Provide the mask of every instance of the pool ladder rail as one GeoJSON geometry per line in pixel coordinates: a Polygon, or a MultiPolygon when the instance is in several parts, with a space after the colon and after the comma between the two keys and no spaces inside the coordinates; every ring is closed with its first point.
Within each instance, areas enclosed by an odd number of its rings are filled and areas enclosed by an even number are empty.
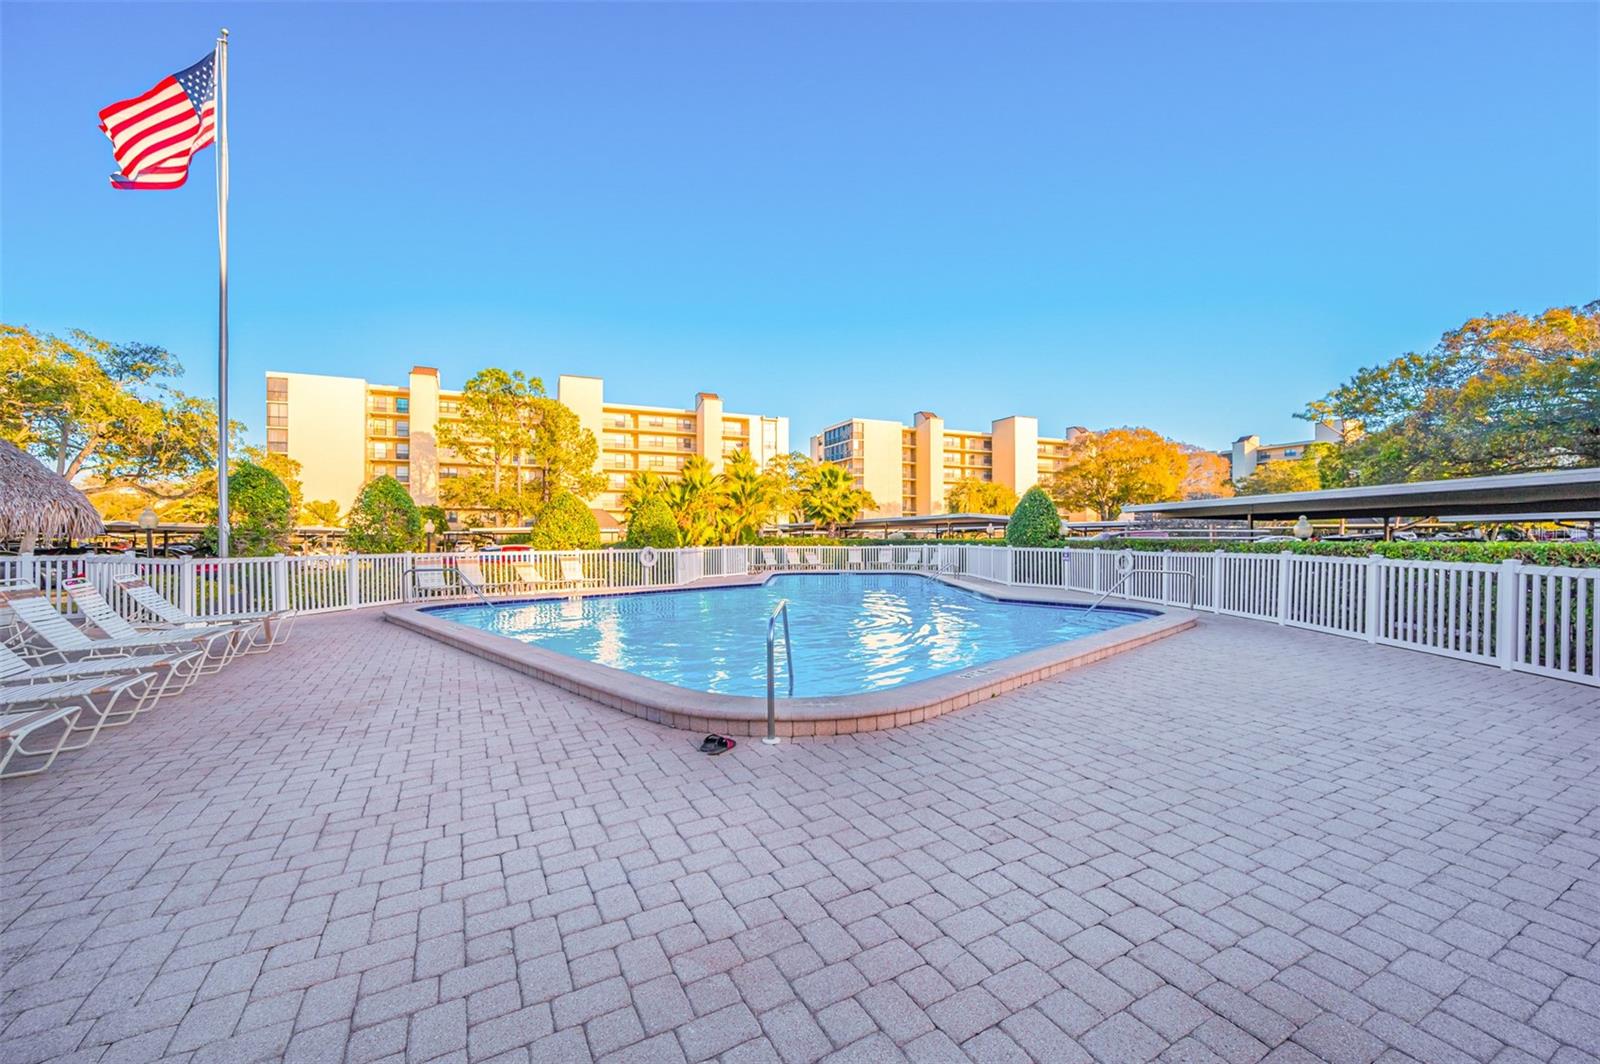
{"type": "Polygon", "coordinates": [[[780,599],[769,617],[766,639],[767,681],[767,736],[761,741],[767,745],[776,745],[781,741],[776,734],[775,652],[776,625],[780,614],[783,621],[783,637],[787,662],[788,696],[793,699],[795,678],[787,599],[780,599]]]}

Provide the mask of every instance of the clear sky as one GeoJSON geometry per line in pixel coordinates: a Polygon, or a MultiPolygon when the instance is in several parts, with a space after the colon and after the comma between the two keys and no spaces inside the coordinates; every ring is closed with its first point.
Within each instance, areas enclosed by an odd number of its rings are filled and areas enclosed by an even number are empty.
{"type": "Polygon", "coordinates": [[[0,311],[7,322],[167,345],[189,366],[186,388],[214,392],[215,245],[210,151],[180,192],[115,193],[96,110],[200,59],[222,24],[231,28],[233,412],[261,439],[266,368],[398,379],[414,363],[438,365],[448,387],[484,365],[603,376],[617,400],[690,405],[697,390],[718,391],[731,409],[789,415],[794,446],[825,424],[849,416],[900,418],[931,408],[952,427],[978,428],[1012,412],[1039,416],[1042,431],[1143,423],[1183,440],[1220,447],[1244,432],[1297,439],[1295,412],[1360,366],[1425,346],[1472,314],[1585,302],[1600,293],[1600,8],[1593,4],[856,5],[3,4],[0,311]]]}

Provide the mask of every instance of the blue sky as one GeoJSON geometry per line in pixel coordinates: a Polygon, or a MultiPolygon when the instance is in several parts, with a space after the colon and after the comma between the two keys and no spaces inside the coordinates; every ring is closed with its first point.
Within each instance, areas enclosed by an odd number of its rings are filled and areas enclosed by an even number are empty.
{"type": "Polygon", "coordinates": [[[844,416],[908,418],[922,408],[969,429],[1014,412],[1039,416],[1042,429],[1143,423],[1180,439],[1219,447],[1245,431],[1292,439],[1303,431],[1291,415],[1359,367],[1423,346],[1471,314],[1584,302],[1600,294],[1600,91],[1596,5],[834,5],[4,4],[0,313],[7,322],[165,344],[185,360],[188,389],[214,391],[215,246],[210,153],[181,192],[114,193],[105,182],[113,163],[95,111],[201,58],[221,24],[231,27],[233,411],[261,438],[265,368],[341,373],[394,382],[413,362],[439,366],[448,387],[484,365],[601,375],[617,400],[688,405],[697,389],[719,391],[731,409],[788,414],[795,443],[844,416]]]}

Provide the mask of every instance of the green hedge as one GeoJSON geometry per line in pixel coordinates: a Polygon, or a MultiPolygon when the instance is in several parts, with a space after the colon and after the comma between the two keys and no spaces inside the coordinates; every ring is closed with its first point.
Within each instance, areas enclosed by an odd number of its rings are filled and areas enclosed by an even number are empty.
{"type": "Polygon", "coordinates": [[[1236,553],[1272,554],[1286,551],[1306,555],[1345,557],[1364,557],[1374,554],[1389,558],[1400,559],[1495,563],[1512,558],[1531,564],[1550,566],[1600,566],[1600,543],[1472,542],[1427,542],[1423,541],[1262,543],[1214,541],[1199,539],[1118,539],[1103,541],[1079,540],[1060,541],[1060,545],[1075,549],[1129,549],[1147,551],[1202,552],[1220,550],[1236,553]]]}

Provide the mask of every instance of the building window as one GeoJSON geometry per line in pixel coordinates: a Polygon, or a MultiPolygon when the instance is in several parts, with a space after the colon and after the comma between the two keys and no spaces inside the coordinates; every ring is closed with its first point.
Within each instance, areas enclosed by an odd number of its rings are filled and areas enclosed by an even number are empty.
{"type": "MultiPolygon", "coordinates": [[[[693,451],[695,444],[693,439],[680,437],[678,441],[680,450],[693,451]]],[[[733,447],[734,451],[738,449],[737,443],[733,447]]]]}
{"type": "Polygon", "coordinates": [[[664,438],[659,436],[649,436],[644,439],[643,443],[643,447],[659,449],[665,446],[664,438]]]}
{"type": "Polygon", "coordinates": [[[658,455],[652,455],[647,457],[646,463],[649,468],[659,469],[665,467],[665,458],[658,455]]]}
{"type": "Polygon", "coordinates": [[[439,405],[439,414],[444,417],[453,417],[458,415],[459,411],[459,402],[454,400],[440,400],[439,405]]]}
{"type": "Polygon", "coordinates": [[[695,421],[691,419],[681,419],[678,423],[679,431],[690,432],[694,432],[696,429],[695,421]]]}
{"type": "Polygon", "coordinates": [[[409,422],[403,420],[395,422],[395,435],[402,437],[409,437],[409,422]]]}
{"type": "Polygon", "coordinates": [[[409,409],[409,399],[406,397],[395,398],[395,411],[401,413],[408,413],[409,409]]]}
{"type": "Polygon", "coordinates": [[[664,418],[659,417],[646,418],[644,423],[647,427],[654,428],[663,428],[665,424],[664,418]]]}
{"type": "Polygon", "coordinates": [[[460,474],[459,468],[454,466],[445,466],[440,469],[440,474],[441,479],[452,479],[457,478],[460,474]]]}
{"type": "Polygon", "coordinates": [[[268,428],[267,433],[267,450],[272,453],[287,453],[287,430],[283,428],[268,428]]]}
{"type": "Polygon", "coordinates": [[[389,425],[387,421],[379,419],[370,419],[368,425],[368,435],[375,436],[381,436],[388,435],[389,425]]]}
{"type": "Polygon", "coordinates": [[[287,401],[287,379],[282,377],[276,377],[268,376],[267,381],[267,400],[272,401],[287,401]]]}
{"type": "Polygon", "coordinates": [[[397,480],[405,484],[409,479],[409,467],[405,465],[397,465],[394,470],[394,475],[397,480]]]}
{"type": "Polygon", "coordinates": [[[370,444],[371,454],[371,458],[375,460],[383,460],[389,458],[388,445],[383,442],[373,442],[370,444]]]}
{"type": "Polygon", "coordinates": [[[381,396],[369,396],[369,410],[373,412],[386,413],[389,409],[389,401],[387,397],[381,396]]]}
{"type": "Polygon", "coordinates": [[[283,402],[268,402],[267,407],[267,427],[287,428],[287,404],[283,402]]]}
{"type": "Polygon", "coordinates": [[[399,459],[409,459],[409,445],[403,443],[397,445],[395,451],[395,457],[399,459]]]}

